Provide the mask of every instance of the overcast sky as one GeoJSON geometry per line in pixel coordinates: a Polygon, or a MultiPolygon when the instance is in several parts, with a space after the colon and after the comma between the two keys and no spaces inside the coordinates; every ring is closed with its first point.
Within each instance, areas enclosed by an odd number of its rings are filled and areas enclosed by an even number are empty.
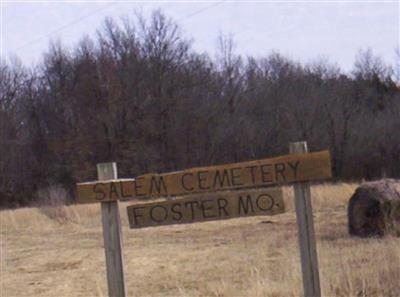
{"type": "Polygon", "coordinates": [[[208,52],[213,55],[215,51],[217,38],[220,32],[233,35],[237,46],[237,52],[245,56],[250,55],[258,57],[266,55],[272,51],[278,51],[283,54],[306,63],[321,58],[327,58],[332,62],[336,62],[345,71],[350,70],[359,49],[370,47],[388,63],[394,63],[394,50],[399,44],[399,1],[250,1],[234,2],[230,1],[204,2],[156,2],[146,3],[137,1],[103,2],[74,1],[30,2],[1,0],[2,57],[9,57],[14,54],[27,64],[39,62],[51,39],[60,39],[66,46],[72,46],[86,34],[93,35],[107,15],[117,19],[123,15],[133,15],[133,11],[142,11],[146,17],[153,10],[159,8],[180,24],[185,36],[194,39],[193,47],[200,52],[208,52]]]}

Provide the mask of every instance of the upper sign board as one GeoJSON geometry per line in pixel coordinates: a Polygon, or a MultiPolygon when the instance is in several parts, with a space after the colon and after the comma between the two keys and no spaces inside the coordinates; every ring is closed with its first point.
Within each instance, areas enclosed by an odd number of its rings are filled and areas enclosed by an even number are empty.
{"type": "Polygon", "coordinates": [[[176,196],[196,193],[245,188],[251,188],[275,184],[326,179],[331,177],[331,167],[329,150],[311,153],[301,154],[294,154],[273,158],[230,164],[196,168],[161,174],[148,174],[139,176],[134,179],[99,181],[78,184],[78,202],[82,203],[111,201],[121,199],[160,197],[176,196]]]}

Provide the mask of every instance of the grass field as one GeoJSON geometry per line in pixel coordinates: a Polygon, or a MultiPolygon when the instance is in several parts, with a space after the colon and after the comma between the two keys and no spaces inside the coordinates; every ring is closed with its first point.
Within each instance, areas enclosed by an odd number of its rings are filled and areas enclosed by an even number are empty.
{"type": "MultiPolygon", "coordinates": [[[[230,220],[129,230],[126,212],[126,204],[121,204],[126,275],[129,296],[302,296],[302,287],[296,223],[293,207],[293,194],[291,188],[284,188],[287,212],[281,215],[234,219],[230,220]]],[[[28,296],[107,296],[104,254],[99,204],[65,207],[59,220],[51,219],[36,207],[1,212],[1,297],[28,296]]],[[[313,186],[312,191],[321,281],[323,296],[400,296],[400,239],[392,237],[381,239],[364,239],[350,238],[347,231],[346,209],[348,201],[357,184],[338,184],[313,186]]]]}

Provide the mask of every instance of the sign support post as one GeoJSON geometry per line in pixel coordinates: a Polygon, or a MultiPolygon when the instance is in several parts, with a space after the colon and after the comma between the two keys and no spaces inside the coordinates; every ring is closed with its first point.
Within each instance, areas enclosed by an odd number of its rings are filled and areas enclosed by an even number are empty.
{"type": "MultiPolygon", "coordinates": [[[[105,253],[108,287],[108,292],[110,297],[126,297],[126,288],[124,276],[123,250],[122,239],[122,235],[120,215],[118,201],[112,201],[108,202],[101,202],[101,209],[103,233],[105,253]]],[[[116,163],[102,163],[97,165],[98,180],[100,181],[104,180],[117,179],[117,168],[116,163]]]]}
{"type": "MultiPolygon", "coordinates": [[[[308,182],[302,182],[293,184],[294,190],[295,208],[298,227],[298,234],[300,250],[303,283],[304,295],[306,297],[320,297],[321,293],[319,276],[317,252],[314,227],[310,186],[308,182]]],[[[290,143],[290,154],[304,153],[308,153],[307,142],[296,142],[294,143],[290,143]]]]}

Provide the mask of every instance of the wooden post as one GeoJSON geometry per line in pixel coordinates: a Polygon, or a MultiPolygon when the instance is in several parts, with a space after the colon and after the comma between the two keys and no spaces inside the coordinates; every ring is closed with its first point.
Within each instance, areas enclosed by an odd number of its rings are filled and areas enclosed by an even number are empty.
{"type": "MultiPolygon", "coordinates": [[[[301,264],[303,280],[304,296],[307,297],[320,297],[321,293],[319,277],[318,262],[316,244],[311,201],[311,194],[309,182],[294,183],[294,192],[295,206],[298,228],[298,235],[300,248],[301,264]]],[[[297,142],[295,143],[290,143],[290,154],[299,153],[308,153],[307,142],[297,142]]]]}
{"type": "MultiPolygon", "coordinates": [[[[101,205],[102,222],[106,264],[108,287],[109,297],[126,297],[124,274],[123,252],[121,223],[119,210],[118,201],[113,201],[111,202],[102,202],[101,205]]],[[[97,165],[98,180],[104,180],[117,179],[117,168],[116,163],[102,163],[97,165]]]]}

